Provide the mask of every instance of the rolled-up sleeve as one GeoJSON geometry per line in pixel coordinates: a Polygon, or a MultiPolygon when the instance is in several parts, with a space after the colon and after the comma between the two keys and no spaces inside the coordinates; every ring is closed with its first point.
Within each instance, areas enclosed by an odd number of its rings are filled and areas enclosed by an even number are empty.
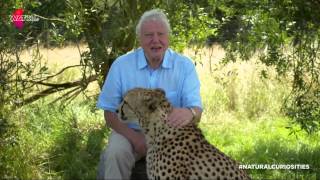
{"type": "Polygon", "coordinates": [[[200,93],[200,82],[194,65],[191,60],[186,62],[189,62],[185,64],[185,74],[182,86],[182,106],[185,107],[200,107],[198,108],[202,109],[202,103],[200,93]]]}
{"type": "Polygon", "coordinates": [[[101,92],[98,98],[97,105],[97,107],[101,109],[106,110],[113,112],[115,112],[118,106],[122,99],[121,92],[121,80],[119,68],[116,61],[114,61],[109,71],[105,81],[101,92]]]}

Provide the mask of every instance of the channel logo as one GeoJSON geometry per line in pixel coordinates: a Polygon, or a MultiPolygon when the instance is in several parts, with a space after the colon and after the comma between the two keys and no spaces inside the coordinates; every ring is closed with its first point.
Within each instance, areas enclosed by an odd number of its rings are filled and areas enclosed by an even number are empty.
{"type": "Polygon", "coordinates": [[[31,15],[24,15],[24,10],[21,8],[20,8],[16,10],[11,14],[13,15],[10,15],[10,19],[13,24],[17,29],[22,30],[24,26],[24,23],[27,21],[39,21],[39,18],[37,16],[31,15]]]}

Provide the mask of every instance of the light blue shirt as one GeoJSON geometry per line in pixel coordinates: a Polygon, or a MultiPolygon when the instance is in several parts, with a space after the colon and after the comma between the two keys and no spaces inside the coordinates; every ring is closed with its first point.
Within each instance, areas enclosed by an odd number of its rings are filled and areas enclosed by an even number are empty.
{"type": "Polygon", "coordinates": [[[117,109],[127,91],[136,87],[147,88],[161,88],[166,92],[166,96],[170,102],[175,107],[198,107],[202,109],[202,104],[200,94],[200,82],[195,69],[194,65],[190,59],[169,49],[167,49],[162,63],[160,67],[154,70],[149,67],[142,48],[140,48],[121,56],[114,61],[110,69],[98,99],[97,106],[99,108],[113,112],[117,109]]]}

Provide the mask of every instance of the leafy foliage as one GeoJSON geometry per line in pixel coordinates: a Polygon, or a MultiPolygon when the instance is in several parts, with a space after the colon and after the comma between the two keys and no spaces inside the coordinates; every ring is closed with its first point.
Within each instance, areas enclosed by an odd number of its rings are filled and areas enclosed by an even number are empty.
{"type": "MultiPolygon", "coordinates": [[[[5,41],[1,42],[4,49],[8,49],[12,48],[14,52],[20,52],[32,46],[38,48],[42,45],[46,47],[59,46],[65,45],[70,42],[76,43],[85,42],[88,46],[88,50],[81,52],[81,59],[79,67],[82,69],[82,78],[73,82],[68,82],[62,83],[54,82],[52,77],[63,74],[65,69],[56,74],[44,74],[49,72],[42,62],[41,57],[37,56],[32,60],[38,65],[42,67],[27,67],[28,71],[28,76],[24,76],[20,71],[16,71],[17,76],[21,76],[21,81],[25,83],[29,83],[31,87],[42,86],[42,89],[30,93],[24,89],[20,92],[21,104],[27,104],[54,92],[70,89],[63,97],[71,99],[81,91],[85,90],[90,82],[97,80],[101,88],[111,63],[117,58],[117,57],[137,47],[137,42],[135,32],[135,26],[140,16],[147,10],[159,7],[165,9],[173,26],[172,47],[181,51],[191,42],[200,42],[205,40],[209,33],[214,33],[214,29],[207,26],[214,23],[202,7],[185,0],[177,1],[146,1],[134,0],[130,1],[114,0],[107,1],[97,0],[71,0],[65,1],[48,0],[44,1],[10,1],[4,9],[5,15],[13,12],[16,7],[23,8],[26,15],[33,15],[39,18],[39,21],[31,22],[25,22],[25,26],[20,30],[16,29],[9,20],[5,21],[1,21],[2,24],[0,32],[3,33],[3,37],[7,37],[5,41]],[[8,42],[19,46],[10,46],[4,43],[8,42]],[[29,76],[33,73],[41,77],[29,76]],[[42,72],[35,72],[37,68],[42,72]],[[43,86],[49,87],[43,90],[43,86]],[[176,11],[177,8],[182,11],[176,11]]],[[[17,66],[10,66],[18,70],[22,68],[17,66]]],[[[16,59],[20,58],[20,54],[15,54],[16,59]]],[[[20,66],[26,66],[21,60],[20,66]]]]}
{"type": "MultiPolygon", "coordinates": [[[[284,111],[296,122],[300,124],[303,129],[310,133],[314,132],[319,130],[319,124],[320,120],[318,107],[320,100],[318,95],[320,90],[320,62],[319,58],[320,52],[320,45],[319,41],[320,29],[320,10],[317,8],[320,4],[318,1],[300,1],[296,0],[276,1],[242,1],[224,1],[218,6],[219,12],[223,14],[222,22],[228,24],[236,22],[236,27],[233,31],[233,37],[222,43],[227,51],[225,62],[236,61],[237,59],[248,60],[253,56],[257,55],[260,61],[269,66],[275,67],[279,75],[286,76],[292,79],[292,94],[287,100],[284,105],[284,111]]],[[[266,71],[260,73],[265,77],[267,77],[266,71]]],[[[222,24],[221,28],[226,27],[222,24]]],[[[219,37],[223,37],[222,33],[219,37]]]]}
{"type": "MultiPolygon", "coordinates": [[[[145,0],[134,0],[130,1],[118,0],[103,1],[99,0],[71,0],[63,1],[53,0],[35,1],[6,0],[6,4],[1,4],[0,9],[1,14],[0,27],[0,132],[1,155],[0,174],[9,178],[17,176],[24,179],[33,176],[22,172],[32,172],[33,159],[31,158],[21,163],[21,171],[13,173],[18,169],[9,169],[16,166],[19,158],[23,159],[25,152],[18,156],[14,156],[16,152],[25,149],[20,149],[21,145],[16,143],[15,134],[20,137],[15,125],[16,121],[12,121],[14,112],[18,112],[20,107],[57,92],[62,91],[62,95],[52,102],[64,100],[69,102],[86,89],[89,83],[96,81],[102,86],[109,68],[115,58],[137,47],[135,32],[135,26],[138,19],[144,11],[158,7],[165,9],[172,22],[182,22],[173,27],[175,35],[172,39],[172,46],[181,50],[188,45],[188,41],[197,41],[197,36],[205,40],[206,34],[198,26],[206,27],[207,15],[201,8],[189,2],[184,6],[185,1],[145,0]],[[81,53],[81,60],[79,65],[62,68],[56,73],[47,67],[38,51],[42,46],[48,48],[67,45],[72,42],[78,45],[85,42],[89,49],[81,53]],[[39,21],[30,22],[24,21],[24,27],[18,30],[14,27],[9,15],[19,8],[23,8],[25,15],[32,15],[38,17],[39,21]],[[80,79],[58,81],[60,77],[65,75],[66,70],[75,67],[80,68],[82,72],[80,79]],[[21,52],[30,48],[34,48],[31,62],[21,59],[21,52]],[[177,2],[182,14],[174,7],[177,2]],[[188,10],[190,7],[194,11],[190,14],[188,10]],[[12,157],[16,157],[16,161],[12,162],[12,157]]],[[[70,142],[79,137],[76,130],[66,135],[74,138],[70,142]]],[[[75,158],[74,156],[58,159],[57,162],[75,158]]],[[[53,167],[58,171],[67,167],[53,167]]],[[[62,146],[57,152],[64,151],[62,146]]]]}

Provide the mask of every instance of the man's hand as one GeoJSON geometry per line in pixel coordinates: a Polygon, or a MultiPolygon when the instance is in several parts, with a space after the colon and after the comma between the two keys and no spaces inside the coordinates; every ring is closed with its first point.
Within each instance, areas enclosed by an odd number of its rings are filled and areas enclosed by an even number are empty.
{"type": "Polygon", "coordinates": [[[172,112],[171,112],[167,118],[167,122],[170,126],[175,127],[182,127],[192,122],[193,116],[192,112],[187,108],[173,108],[172,112]]]}
{"type": "Polygon", "coordinates": [[[108,111],[105,111],[105,119],[107,123],[107,125],[120,134],[124,136],[129,140],[132,145],[135,152],[137,152],[139,157],[142,157],[146,155],[147,149],[145,137],[143,133],[134,131],[134,130],[128,128],[127,125],[126,125],[118,120],[118,117],[116,113],[108,111]]]}
{"type": "Polygon", "coordinates": [[[146,143],[145,136],[143,133],[139,132],[135,132],[131,138],[130,137],[132,145],[134,149],[134,151],[138,153],[139,158],[144,157],[146,155],[147,149],[146,143]]]}

